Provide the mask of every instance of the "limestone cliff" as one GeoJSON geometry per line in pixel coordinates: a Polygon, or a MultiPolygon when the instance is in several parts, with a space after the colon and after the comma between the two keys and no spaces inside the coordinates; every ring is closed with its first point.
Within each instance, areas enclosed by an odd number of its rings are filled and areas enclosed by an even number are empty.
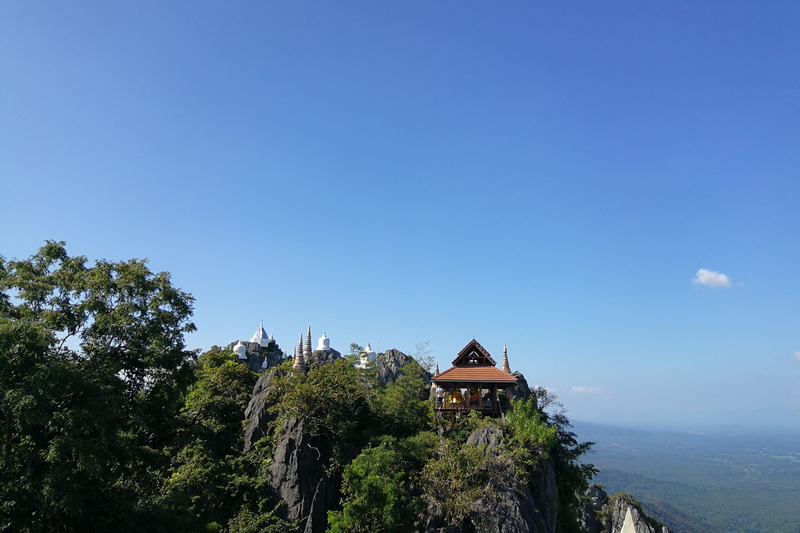
{"type": "MultiPolygon", "coordinates": [[[[241,343],[245,345],[247,358],[245,362],[251,371],[258,373],[264,370],[278,365],[284,361],[283,353],[278,345],[273,340],[267,347],[263,347],[257,342],[246,341],[241,343]]],[[[227,345],[227,349],[232,349],[237,342],[233,342],[227,345]]]]}
{"type": "MultiPolygon", "coordinates": [[[[544,457],[539,464],[535,474],[525,483],[517,480],[514,475],[498,476],[487,496],[477,499],[470,504],[468,520],[471,530],[477,533],[554,533],[556,529],[556,513],[558,496],[553,461],[544,457]]],[[[501,447],[504,437],[502,430],[495,426],[487,425],[473,432],[467,439],[467,445],[480,447],[485,455],[494,455],[498,460],[503,461],[501,447]]],[[[462,533],[463,529],[457,525],[446,523],[440,506],[435,502],[428,505],[418,531],[429,533],[462,533]]]]}
{"type": "MultiPolygon", "coordinates": [[[[462,446],[475,446],[481,454],[496,465],[498,475],[487,483],[485,492],[466,503],[465,519],[456,524],[448,522],[442,501],[425,501],[412,530],[422,533],[555,533],[557,529],[559,499],[556,466],[552,459],[544,452],[523,482],[513,471],[513,464],[503,443],[506,436],[498,425],[486,424],[470,434],[462,446]]],[[[328,511],[341,509],[342,482],[340,474],[331,474],[330,466],[334,457],[334,448],[339,444],[337,461],[346,464],[360,454],[360,450],[349,444],[344,446],[319,433],[312,435],[303,419],[292,417],[281,421],[267,475],[268,497],[280,517],[296,524],[302,533],[324,533],[328,526],[328,511]]],[[[645,516],[632,499],[623,495],[609,496],[597,486],[591,486],[584,499],[581,524],[582,532],[591,533],[669,533],[666,527],[661,527],[645,516]]],[[[275,397],[270,394],[275,382],[286,375],[284,370],[277,369],[263,375],[258,381],[246,413],[245,453],[251,452],[256,442],[264,436],[278,416],[268,403],[275,397]]],[[[404,366],[414,359],[396,350],[390,350],[377,358],[374,364],[377,377],[381,384],[391,383],[404,373],[404,366]]],[[[338,355],[320,353],[314,364],[324,364],[338,355]]],[[[522,397],[525,391],[517,390],[514,395],[522,397]]],[[[517,374],[520,381],[524,383],[524,376],[517,374]]]]}
{"type": "Polygon", "coordinates": [[[639,504],[632,496],[620,493],[609,495],[600,487],[596,485],[590,485],[584,497],[584,506],[581,519],[583,530],[587,533],[671,533],[668,528],[644,514],[639,504]]]}

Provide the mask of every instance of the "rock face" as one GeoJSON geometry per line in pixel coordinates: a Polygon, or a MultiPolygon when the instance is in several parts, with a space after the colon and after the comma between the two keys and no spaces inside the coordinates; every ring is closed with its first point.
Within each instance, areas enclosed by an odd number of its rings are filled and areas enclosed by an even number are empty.
{"type": "MultiPolygon", "coordinates": [[[[273,341],[266,348],[255,342],[246,341],[242,343],[246,348],[247,359],[246,362],[251,371],[258,373],[264,370],[278,365],[284,361],[284,356],[278,345],[273,341]],[[266,361],[266,366],[263,365],[266,361]]],[[[226,347],[231,350],[236,342],[232,342],[226,347]]]]}
{"type": "Polygon", "coordinates": [[[512,396],[517,400],[524,399],[529,399],[532,395],[529,385],[523,374],[517,371],[512,374],[513,376],[517,378],[517,382],[515,386],[511,389],[512,396]]]}
{"type": "MultiPolygon", "coordinates": [[[[275,419],[275,415],[268,412],[267,398],[271,389],[273,380],[278,377],[284,376],[285,372],[276,368],[273,372],[267,372],[260,377],[254,388],[253,395],[245,412],[246,427],[245,434],[244,453],[249,453],[256,442],[263,437],[270,422],[275,419]]],[[[330,352],[320,351],[313,352],[311,363],[320,364],[341,358],[341,354],[336,349],[330,352]]],[[[257,343],[245,343],[248,345],[252,344],[257,347],[257,343]]]]}
{"type": "MultiPolygon", "coordinates": [[[[283,422],[268,473],[269,496],[276,502],[281,502],[276,512],[281,518],[300,524],[299,530],[305,533],[324,533],[327,528],[327,512],[337,504],[339,497],[339,490],[328,478],[324,466],[330,457],[332,444],[323,437],[312,437],[305,430],[303,419],[292,418],[283,422]]],[[[269,426],[278,415],[269,411],[270,393],[274,386],[274,380],[285,376],[287,372],[277,369],[262,376],[255,385],[253,397],[247,408],[244,453],[251,452],[256,442],[264,436],[269,426]]]]}
{"type": "Polygon", "coordinates": [[[585,494],[585,502],[581,519],[582,529],[588,533],[671,533],[667,527],[659,524],[643,513],[640,507],[631,496],[619,493],[610,496],[597,485],[590,485],[585,494]],[[630,520],[626,524],[626,516],[630,513],[630,520]]]}
{"type": "MultiPolygon", "coordinates": [[[[374,363],[374,367],[379,381],[384,385],[394,381],[401,375],[404,374],[403,367],[409,362],[414,361],[413,357],[407,355],[396,349],[390,349],[383,354],[379,354],[374,363]]],[[[431,385],[430,375],[426,371],[423,378],[427,386],[431,385]]]]}
{"type": "Polygon", "coordinates": [[[246,425],[245,432],[244,453],[249,453],[256,442],[264,436],[270,422],[275,419],[275,414],[269,413],[268,408],[267,399],[274,379],[286,375],[279,368],[273,371],[262,375],[256,383],[252,397],[246,409],[245,414],[246,425]]]}
{"type": "MultiPolygon", "coordinates": [[[[276,512],[281,518],[297,523],[302,533],[324,533],[327,528],[327,512],[340,506],[341,478],[329,479],[325,466],[330,463],[334,445],[326,436],[310,436],[302,419],[290,418],[283,423],[267,475],[268,497],[278,505],[276,512]]],[[[555,533],[558,503],[555,467],[551,458],[542,459],[527,483],[522,483],[513,475],[501,475],[487,495],[469,504],[470,533],[555,533]]],[[[608,496],[600,487],[591,486],[586,495],[582,516],[583,530],[589,533],[628,533],[631,528],[634,533],[669,533],[668,529],[657,524],[642,513],[632,498],[624,495],[608,496]],[[628,511],[631,517],[626,525],[628,511]]],[[[275,380],[285,376],[288,371],[273,369],[258,380],[246,412],[245,454],[251,452],[256,442],[263,437],[277,415],[268,409],[275,380]]],[[[492,424],[486,424],[469,436],[465,445],[479,447],[487,458],[498,459],[498,468],[511,467],[503,458],[503,430],[492,424]]],[[[413,531],[429,533],[468,533],[458,526],[446,523],[442,506],[434,503],[425,510],[413,531]]],[[[376,359],[375,368],[379,380],[385,384],[395,380],[404,373],[403,368],[412,358],[397,350],[390,350],[376,359]]],[[[311,364],[323,364],[341,357],[338,352],[315,352],[311,364]]],[[[343,454],[351,459],[358,455],[359,450],[348,450],[343,454]]],[[[515,372],[516,377],[527,387],[524,376],[515,372]]],[[[522,390],[514,393],[525,398],[522,390]]]]}
{"type": "Polygon", "coordinates": [[[310,437],[304,430],[303,420],[291,419],[285,422],[269,469],[268,484],[275,498],[282,501],[276,513],[282,518],[300,524],[300,530],[306,533],[324,533],[327,528],[327,510],[332,509],[338,500],[338,494],[328,479],[321,458],[330,454],[330,443],[323,439],[310,437]]]}
{"type": "Polygon", "coordinates": [[[329,352],[321,350],[314,351],[311,356],[305,364],[322,364],[326,363],[331,362],[342,357],[339,351],[331,349],[331,351],[329,352]]]}
{"type": "MultiPolygon", "coordinates": [[[[494,488],[495,493],[493,497],[476,501],[472,504],[469,517],[474,527],[474,533],[554,533],[556,524],[557,492],[554,467],[551,459],[541,461],[539,470],[527,484],[522,484],[510,475],[511,482],[499,482],[494,488]]],[[[501,457],[502,453],[499,447],[503,439],[503,432],[495,426],[486,424],[468,437],[467,444],[482,447],[485,454],[501,457]]],[[[429,533],[464,533],[458,526],[445,523],[441,510],[431,506],[427,511],[420,530],[429,533]]]]}

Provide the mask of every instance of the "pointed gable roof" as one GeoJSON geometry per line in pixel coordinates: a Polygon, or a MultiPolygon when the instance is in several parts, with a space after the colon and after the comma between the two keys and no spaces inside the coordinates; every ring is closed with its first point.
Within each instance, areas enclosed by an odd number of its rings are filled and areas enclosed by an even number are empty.
{"type": "Polygon", "coordinates": [[[260,326],[251,338],[249,342],[259,343],[262,347],[266,347],[269,341],[268,336],[266,332],[263,327],[263,321],[261,321],[260,326]]]}
{"type": "Polygon", "coordinates": [[[432,381],[436,383],[461,383],[494,384],[504,388],[512,386],[517,382],[517,378],[497,368],[496,363],[490,355],[474,338],[458,355],[453,362],[453,367],[432,377],[432,381]]]}
{"type": "Polygon", "coordinates": [[[496,362],[490,355],[487,350],[480,345],[477,340],[472,339],[459,353],[454,361],[452,362],[453,366],[480,365],[487,365],[496,366],[496,362]]]}

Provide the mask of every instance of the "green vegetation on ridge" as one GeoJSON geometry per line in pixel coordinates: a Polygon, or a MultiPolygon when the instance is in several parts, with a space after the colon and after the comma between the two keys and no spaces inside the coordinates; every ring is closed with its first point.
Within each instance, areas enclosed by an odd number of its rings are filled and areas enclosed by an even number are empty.
{"type": "Polygon", "coordinates": [[[371,369],[359,369],[347,357],[294,373],[287,364],[271,369],[270,428],[249,454],[243,454],[245,411],[258,376],[239,362],[231,351],[215,347],[200,356],[184,349],[183,334],[195,329],[190,320],[193,298],[172,286],[166,273],[151,273],[144,261],[88,263],[85,257],[69,257],[62,243],[49,242],[29,260],[0,262],[0,531],[185,531],[242,533],[295,531],[298,526],[279,518],[268,488],[268,472],[280,434],[289,420],[301,420],[306,431],[320,445],[319,456],[330,479],[342,488],[339,509],[329,512],[330,531],[408,531],[426,506],[439,505],[447,520],[471,529],[470,506],[478,498],[491,498],[497,484],[514,479],[524,484],[547,456],[554,460],[559,488],[559,532],[576,531],[577,493],[595,470],[579,461],[590,445],[578,443],[563,412],[548,416],[531,401],[519,400],[504,420],[467,416],[448,422],[435,418],[423,369],[412,360],[394,382],[381,384],[371,369]],[[483,426],[496,426],[505,436],[498,454],[465,443],[468,435],[483,426]]]}

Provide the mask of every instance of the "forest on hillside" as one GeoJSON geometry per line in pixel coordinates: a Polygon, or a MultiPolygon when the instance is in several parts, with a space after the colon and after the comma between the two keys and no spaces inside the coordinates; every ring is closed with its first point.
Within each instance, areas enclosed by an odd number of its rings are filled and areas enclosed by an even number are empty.
{"type": "Polygon", "coordinates": [[[580,496],[595,469],[580,460],[591,444],[578,442],[563,411],[545,412],[533,397],[519,400],[503,420],[471,415],[447,422],[434,417],[424,368],[412,359],[392,383],[381,383],[371,368],[360,368],[347,356],[297,372],[287,363],[269,369],[269,422],[263,435],[244,452],[244,414],[259,378],[227,348],[215,347],[201,354],[185,349],[184,334],[193,331],[191,294],[172,286],[168,273],[152,273],[143,260],[113,262],[69,256],[63,243],[49,242],[29,259],[0,261],[0,531],[113,531],[284,532],[298,530],[298,522],[288,520],[268,488],[268,472],[279,440],[291,421],[300,421],[315,444],[326,475],[339,489],[337,507],[327,513],[328,531],[409,531],[433,505],[443,521],[469,531],[475,528],[474,501],[498,498],[502,482],[525,488],[539,473],[545,460],[554,466],[558,491],[556,532],[579,531],[580,496]],[[466,438],[482,427],[504,436],[495,454],[465,443],[466,438]]]}
{"type": "Polygon", "coordinates": [[[578,436],[597,442],[588,458],[601,470],[594,480],[612,491],[622,491],[637,495],[648,513],[673,526],[675,530],[690,533],[797,533],[800,529],[800,448],[798,432],[770,431],[745,431],[741,428],[705,432],[622,428],[576,421],[575,426],[578,436]]]}

